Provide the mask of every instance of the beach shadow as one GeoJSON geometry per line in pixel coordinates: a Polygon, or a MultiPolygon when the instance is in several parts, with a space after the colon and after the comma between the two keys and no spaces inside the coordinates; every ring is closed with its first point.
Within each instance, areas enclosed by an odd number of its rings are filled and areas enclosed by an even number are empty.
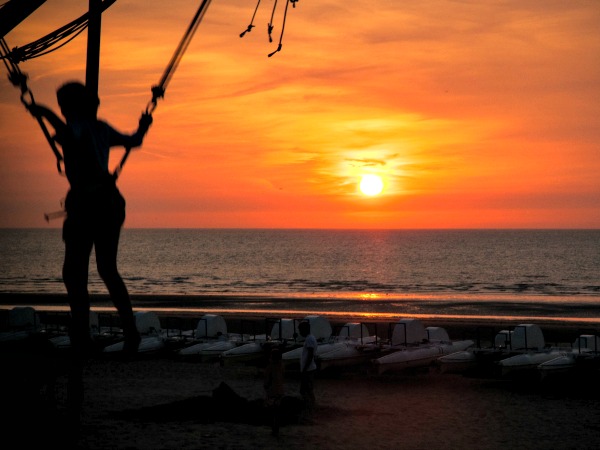
{"type": "MultiPolygon", "coordinates": [[[[212,392],[212,396],[203,395],[163,404],[111,413],[111,417],[117,417],[123,420],[162,423],[177,421],[191,421],[201,423],[227,422],[261,426],[267,426],[271,424],[272,412],[267,408],[263,399],[249,400],[239,395],[227,383],[223,382],[212,392]]],[[[283,396],[279,411],[280,425],[286,425],[297,424],[304,408],[304,402],[299,398],[288,396],[283,396]]]]}

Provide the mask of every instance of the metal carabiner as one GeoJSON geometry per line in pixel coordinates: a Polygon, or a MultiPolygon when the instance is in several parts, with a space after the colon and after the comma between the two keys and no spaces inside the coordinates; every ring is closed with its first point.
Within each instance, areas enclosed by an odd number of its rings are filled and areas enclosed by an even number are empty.
{"type": "Polygon", "coordinates": [[[145,112],[146,114],[150,115],[153,113],[157,106],[157,101],[154,99],[152,99],[147,105],[145,112]]]}
{"type": "Polygon", "coordinates": [[[22,89],[22,94],[21,92],[20,100],[25,107],[28,108],[34,104],[35,104],[34,96],[33,95],[32,91],[28,88],[24,89],[22,89]],[[25,98],[28,94],[30,99],[29,103],[27,102],[25,98]]]}
{"type": "Polygon", "coordinates": [[[152,94],[152,98],[150,102],[148,104],[146,108],[146,114],[152,114],[154,110],[155,110],[157,106],[157,102],[159,98],[164,98],[164,95],[165,91],[163,87],[156,85],[157,86],[152,86],[151,90],[152,94]]]}

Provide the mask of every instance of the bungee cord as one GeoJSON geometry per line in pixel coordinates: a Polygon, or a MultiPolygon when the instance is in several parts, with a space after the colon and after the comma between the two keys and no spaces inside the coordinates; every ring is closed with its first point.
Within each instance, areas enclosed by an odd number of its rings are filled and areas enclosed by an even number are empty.
{"type": "Polygon", "coordinates": [[[252,31],[252,28],[256,27],[253,25],[256,14],[260,5],[261,0],[258,0],[257,4],[251,19],[250,23],[245,31],[244,31],[240,34],[240,38],[244,37],[245,34],[252,31]]]}
{"type": "Polygon", "coordinates": [[[269,42],[273,42],[272,37],[272,32],[274,28],[273,24],[274,16],[276,11],[278,0],[275,0],[274,3],[271,15],[271,17],[270,21],[267,26],[269,41],[269,42]]]}
{"type": "Polygon", "coordinates": [[[165,90],[190,43],[212,0],[203,0],[198,9],[171,59],[164,72],[158,84],[158,85],[152,87],[153,98],[148,106],[147,112],[151,113],[156,108],[156,102],[158,98],[163,98],[165,90]]]}
{"type": "Polygon", "coordinates": [[[272,57],[277,52],[281,51],[282,47],[282,42],[285,29],[288,7],[291,2],[295,8],[295,3],[299,0],[287,0],[286,3],[284,11],[282,26],[282,28],[281,32],[277,49],[269,54],[268,53],[268,57],[272,57]]]}
{"type": "MultiPolygon", "coordinates": [[[[36,103],[32,92],[27,83],[27,76],[20,70],[19,65],[7,56],[10,53],[9,48],[4,38],[0,38],[0,54],[8,72],[8,79],[15,87],[19,87],[21,92],[20,100],[27,109],[36,103]],[[30,97],[28,101],[26,97],[30,97]]],[[[51,135],[46,125],[41,116],[37,115],[35,117],[56,158],[56,164],[59,175],[63,175],[62,165],[63,161],[63,157],[57,147],[54,139],[51,135]]]]}
{"type": "MultiPolygon", "coordinates": [[[[156,107],[159,98],[164,98],[165,90],[190,43],[212,0],[203,0],[186,31],[167,66],[158,84],[151,87],[152,97],[146,108],[146,114],[152,114],[156,107]]],[[[116,181],[120,175],[127,160],[131,152],[131,148],[127,147],[119,163],[113,173],[113,177],[116,181]]]]}
{"type": "Polygon", "coordinates": [[[66,26],[40,39],[22,47],[17,47],[11,51],[11,56],[15,61],[20,62],[46,55],[62,47],[70,42],[88,27],[87,17],[84,21],[74,21],[70,26],[66,26]],[[50,48],[57,43],[65,40],[61,44],[53,48],[50,48]]]}
{"type": "MultiPolygon", "coordinates": [[[[62,27],[35,41],[20,47],[15,47],[13,50],[2,56],[3,59],[9,58],[16,63],[22,62],[45,55],[57,50],[70,42],[88,27],[89,19],[89,12],[83,13],[83,15],[62,27]],[[59,46],[56,44],[63,41],[59,46]]],[[[101,11],[103,12],[113,4],[117,0],[104,0],[101,5],[101,11]]]]}
{"type": "MultiPolygon", "coordinates": [[[[286,0],[285,8],[283,13],[282,26],[277,49],[266,56],[271,57],[282,49],[282,44],[289,4],[291,3],[293,8],[296,8],[296,3],[300,0],[286,0]]],[[[269,42],[273,42],[272,33],[274,29],[274,19],[276,12],[278,1],[279,0],[275,0],[271,13],[270,20],[267,25],[267,30],[269,42]]],[[[245,34],[251,31],[254,27],[254,20],[258,9],[260,5],[261,0],[258,0],[257,4],[251,19],[250,23],[245,31],[240,34],[240,38],[244,37],[245,34]]]]}

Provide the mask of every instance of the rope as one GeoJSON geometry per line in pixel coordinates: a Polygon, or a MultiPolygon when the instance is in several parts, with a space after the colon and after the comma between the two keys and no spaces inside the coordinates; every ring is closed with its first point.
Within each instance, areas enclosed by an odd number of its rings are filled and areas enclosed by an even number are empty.
{"type": "MultiPolygon", "coordinates": [[[[1,58],[11,58],[16,63],[21,62],[48,54],[59,49],[71,41],[87,28],[89,19],[89,12],[86,13],[60,28],[37,40],[21,47],[16,47],[1,58]],[[66,39],[67,40],[54,48],[51,48],[66,39]]],[[[116,0],[103,0],[101,7],[101,13],[114,4],[116,0]]]]}
{"type": "Polygon", "coordinates": [[[60,29],[56,30],[50,34],[43,37],[31,43],[21,47],[17,47],[12,50],[11,55],[12,59],[18,62],[23,62],[27,60],[36,58],[50,53],[62,47],[71,41],[87,28],[87,21],[80,22],[78,20],[60,29]],[[55,48],[49,49],[55,44],[65,39],[70,36],[71,37],[55,48]]]}
{"type": "MultiPolygon", "coordinates": [[[[277,49],[268,55],[268,57],[271,57],[282,49],[282,42],[286,23],[289,4],[291,3],[293,8],[296,8],[296,3],[300,0],[286,0],[285,10],[284,8],[282,27],[280,35],[277,49]]],[[[278,0],[274,0],[273,8],[271,12],[270,21],[268,22],[267,27],[269,42],[271,43],[273,42],[272,33],[274,29],[274,25],[273,25],[278,3],[278,0]]],[[[243,37],[246,33],[251,32],[254,27],[254,22],[261,0],[258,1],[251,19],[250,23],[245,31],[240,34],[240,38],[243,37]]]]}
{"type": "MultiPolygon", "coordinates": [[[[148,104],[146,110],[146,114],[152,114],[156,107],[158,99],[164,97],[165,90],[181,60],[207,10],[211,0],[203,0],[182,38],[166,68],[158,84],[151,88],[152,98],[148,104]]],[[[131,148],[126,148],[123,156],[113,173],[113,177],[116,181],[120,175],[127,160],[131,152],[131,148]]]]}
{"type": "Polygon", "coordinates": [[[255,9],[250,23],[245,31],[240,34],[240,38],[242,38],[247,32],[251,32],[252,28],[254,27],[253,23],[258,9],[260,4],[261,0],[258,0],[258,2],[255,9]]]}
{"type": "Polygon", "coordinates": [[[175,71],[178,66],[181,59],[191,41],[193,36],[202,20],[211,0],[203,0],[184,35],[157,85],[152,87],[153,98],[151,102],[153,106],[147,110],[149,113],[153,111],[156,106],[156,100],[163,97],[167,86],[175,71]]]}
{"type": "Polygon", "coordinates": [[[284,33],[287,15],[288,9],[289,4],[292,3],[294,8],[295,8],[295,3],[299,0],[287,0],[285,8],[283,18],[282,28],[279,41],[278,48],[274,51],[272,53],[268,54],[268,57],[272,57],[277,52],[281,51],[282,47],[282,41],[284,33]]]}
{"type": "Polygon", "coordinates": [[[273,21],[276,10],[277,4],[277,0],[275,0],[271,16],[271,19],[269,23],[268,24],[268,30],[269,42],[273,42],[271,35],[272,32],[274,27],[273,26],[273,21]]]}
{"type": "MultiPolygon", "coordinates": [[[[20,68],[12,59],[8,57],[9,52],[9,48],[4,38],[0,39],[0,51],[2,59],[9,74],[8,78],[13,85],[20,88],[21,92],[20,100],[26,108],[28,108],[36,103],[32,92],[27,83],[27,76],[21,72],[20,68]],[[29,96],[29,104],[26,100],[26,96],[29,96]]],[[[56,158],[56,162],[58,173],[62,175],[63,173],[62,167],[63,157],[59,151],[54,140],[41,116],[37,115],[35,117],[56,158]]]]}
{"type": "Polygon", "coordinates": [[[115,169],[112,175],[115,181],[118,179],[129,156],[131,151],[131,147],[125,147],[125,152],[120,161],[118,165],[115,169]]]}

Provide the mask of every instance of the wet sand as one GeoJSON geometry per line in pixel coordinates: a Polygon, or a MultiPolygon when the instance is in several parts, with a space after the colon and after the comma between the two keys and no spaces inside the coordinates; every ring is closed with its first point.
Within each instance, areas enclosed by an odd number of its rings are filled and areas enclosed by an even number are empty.
{"type": "MultiPolygon", "coordinates": [[[[370,329],[384,338],[391,323],[405,317],[419,318],[426,326],[440,326],[446,328],[452,339],[490,339],[498,330],[511,329],[520,323],[535,323],[543,327],[545,339],[549,344],[570,343],[580,334],[600,334],[600,304],[588,302],[548,305],[541,306],[529,301],[505,303],[499,302],[489,302],[479,303],[453,300],[443,301],[396,302],[390,307],[388,303],[369,301],[355,302],[333,299],[295,298],[291,301],[287,298],[226,295],[208,295],[201,296],[167,295],[132,295],[132,303],[135,311],[154,311],[171,326],[192,327],[204,313],[221,314],[227,321],[230,332],[247,331],[249,325],[260,333],[265,332],[264,318],[302,318],[310,314],[322,315],[330,320],[332,324],[342,325],[347,322],[363,322],[369,324],[370,329]],[[349,302],[352,306],[347,308],[349,302]]],[[[0,315],[15,306],[34,306],[38,311],[69,312],[65,294],[14,294],[0,293],[0,315]]],[[[115,310],[107,295],[93,295],[92,308],[101,314],[116,317],[115,310]]]]}
{"type": "MultiPolygon", "coordinates": [[[[346,449],[382,448],[389,449],[497,449],[516,448],[539,449],[600,449],[600,385],[597,371],[579,378],[567,378],[541,382],[531,379],[514,381],[492,377],[479,378],[441,372],[435,366],[416,372],[376,375],[366,369],[357,369],[334,374],[320,373],[316,379],[317,406],[311,415],[302,414],[283,426],[278,437],[272,436],[270,427],[262,418],[263,409],[258,408],[264,397],[262,368],[237,364],[222,366],[217,362],[187,362],[165,355],[126,360],[96,356],[77,366],[69,357],[30,347],[3,349],[2,385],[5,410],[12,412],[4,423],[4,448],[56,444],[63,448],[112,449],[303,449],[307,448],[346,449]],[[80,419],[73,422],[69,421],[69,385],[80,378],[84,393],[80,419]],[[232,390],[233,396],[215,401],[221,383],[232,390]],[[71,423],[80,423],[79,434],[70,440],[71,423]]],[[[474,337],[475,329],[491,327],[498,330],[518,323],[470,320],[456,321],[437,318],[423,322],[427,325],[446,326],[452,338],[474,337]]],[[[582,328],[589,329],[590,323],[558,324],[551,322],[542,326],[547,341],[572,342],[582,328]]],[[[299,398],[299,375],[291,368],[285,374],[286,395],[291,399],[290,411],[295,413],[299,398]]],[[[242,318],[258,320],[257,316],[236,314],[225,315],[229,325],[242,318]]],[[[353,318],[335,317],[339,323],[353,318]]],[[[378,322],[384,330],[386,319],[378,322]]]]}

